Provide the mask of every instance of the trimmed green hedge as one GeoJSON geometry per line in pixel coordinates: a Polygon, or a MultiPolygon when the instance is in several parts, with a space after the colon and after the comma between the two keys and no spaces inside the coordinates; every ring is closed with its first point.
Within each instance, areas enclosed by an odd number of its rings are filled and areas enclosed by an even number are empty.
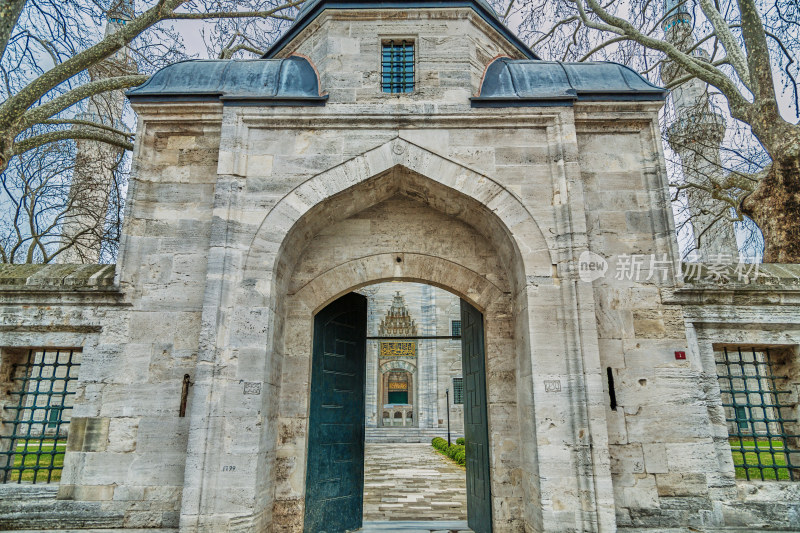
{"type": "Polygon", "coordinates": [[[456,439],[456,444],[459,445],[464,446],[465,444],[465,438],[461,437],[460,437],[456,439]]]}
{"type": "MultiPolygon", "coordinates": [[[[449,445],[445,439],[437,437],[432,440],[432,446],[443,453],[458,464],[464,466],[466,461],[465,458],[465,446],[461,444],[457,444],[449,445]]],[[[458,439],[459,440],[463,441],[463,439],[458,439]]]]}
{"type": "Polygon", "coordinates": [[[453,460],[460,465],[465,465],[465,446],[459,445],[451,445],[447,451],[447,455],[453,460]]]}

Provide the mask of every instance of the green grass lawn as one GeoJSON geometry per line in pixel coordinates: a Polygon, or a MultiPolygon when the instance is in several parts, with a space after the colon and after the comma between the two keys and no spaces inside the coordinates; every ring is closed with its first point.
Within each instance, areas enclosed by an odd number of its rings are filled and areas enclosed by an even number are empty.
{"type": "Polygon", "coordinates": [[[750,465],[758,465],[759,463],[765,467],[776,467],[763,469],[763,480],[790,480],[790,475],[787,465],[786,454],[781,451],[784,446],[782,441],[773,440],[771,444],[772,452],[770,452],[770,441],[755,441],[751,438],[739,439],[733,437],[730,441],[734,465],[743,465],[735,468],[736,479],[747,479],[745,465],[747,465],[747,472],[751,480],[761,480],[762,476],[759,468],[750,467],[750,465]]]}
{"type": "Polygon", "coordinates": [[[58,482],[61,477],[61,470],[63,466],[66,443],[66,439],[55,441],[51,438],[41,442],[37,440],[28,442],[27,446],[23,443],[18,444],[15,449],[13,468],[8,473],[7,483],[12,483],[20,481],[20,471],[21,473],[21,482],[34,482],[34,475],[36,475],[35,483],[48,483],[48,468],[52,465],[54,469],[50,475],[50,482],[58,482]],[[35,470],[38,464],[39,469],[35,470]],[[37,451],[41,452],[38,456],[37,451]]]}

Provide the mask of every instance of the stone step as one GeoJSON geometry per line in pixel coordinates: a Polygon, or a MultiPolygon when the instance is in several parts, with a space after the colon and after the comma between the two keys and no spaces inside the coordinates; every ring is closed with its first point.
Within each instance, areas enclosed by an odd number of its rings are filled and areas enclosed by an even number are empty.
{"type": "MultiPolygon", "coordinates": [[[[447,430],[439,428],[366,428],[365,439],[365,443],[429,443],[436,437],[447,438],[447,430]]],[[[462,437],[463,435],[451,431],[451,441],[455,441],[458,437],[462,437]]]]}
{"type": "Polygon", "coordinates": [[[122,533],[178,533],[178,529],[171,528],[167,529],[154,529],[150,528],[146,529],[123,529],[115,528],[111,529],[107,528],[93,528],[85,529],[58,529],[56,530],[44,529],[8,530],[3,530],[4,533],[42,533],[45,531],[53,531],[56,533],[122,533]]]}
{"type": "Polygon", "coordinates": [[[472,533],[468,526],[466,521],[372,521],[364,522],[361,530],[355,530],[361,533],[381,533],[392,532],[415,533],[472,533]]]}

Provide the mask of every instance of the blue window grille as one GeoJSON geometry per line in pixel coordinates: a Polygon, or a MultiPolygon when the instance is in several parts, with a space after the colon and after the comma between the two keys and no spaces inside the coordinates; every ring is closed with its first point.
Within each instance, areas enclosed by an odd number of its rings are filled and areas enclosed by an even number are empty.
{"type": "Polygon", "coordinates": [[[456,337],[460,337],[461,335],[461,321],[459,320],[455,320],[451,321],[451,336],[456,337]]]}
{"type": "Polygon", "coordinates": [[[735,347],[723,349],[717,356],[716,364],[722,403],[725,410],[732,456],[736,477],[746,479],[800,481],[800,450],[796,445],[800,436],[797,431],[796,402],[784,364],[775,360],[769,349],[735,347]]]}
{"type": "Polygon", "coordinates": [[[390,40],[383,43],[381,63],[382,91],[388,93],[408,93],[413,91],[414,85],[414,42],[404,40],[399,42],[390,40]]]}

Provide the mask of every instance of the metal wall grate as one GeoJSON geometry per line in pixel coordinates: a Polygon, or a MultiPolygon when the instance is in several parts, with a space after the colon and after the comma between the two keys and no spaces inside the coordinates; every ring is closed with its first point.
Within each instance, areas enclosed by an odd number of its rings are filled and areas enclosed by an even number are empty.
{"type": "Polygon", "coordinates": [[[414,45],[413,41],[403,41],[398,42],[394,41],[385,41],[382,46],[381,67],[382,91],[388,93],[405,93],[412,92],[414,88],[414,45]]]}
{"type": "Polygon", "coordinates": [[[464,404],[463,383],[463,378],[459,377],[453,379],[453,405],[464,404]]]}
{"type": "Polygon", "coordinates": [[[454,337],[460,337],[461,335],[461,321],[459,320],[452,320],[451,323],[451,335],[454,337]]]}
{"type": "Polygon", "coordinates": [[[80,352],[72,350],[31,350],[24,361],[12,366],[11,374],[13,382],[9,392],[12,400],[4,408],[14,413],[12,420],[4,421],[4,430],[0,434],[0,483],[48,483],[60,480],[67,440],[80,360],[80,352]],[[12,427],[10,432],[5,431],[8,426],[12,427]]]}
{"type": "Polygon", "coordinates": [[[725,411],[734,465],[737,478],[769,480],[800,480],[800,450],[792,444],[798,443],[797,419],[792,416],[791,391],[784,389],[787,377],[778,375],[773,371],[776,366],[768,349],[745,349],[738,347],[734,349],[724,348],[717,358],[716,364],[723,406],[725,411]]]}

